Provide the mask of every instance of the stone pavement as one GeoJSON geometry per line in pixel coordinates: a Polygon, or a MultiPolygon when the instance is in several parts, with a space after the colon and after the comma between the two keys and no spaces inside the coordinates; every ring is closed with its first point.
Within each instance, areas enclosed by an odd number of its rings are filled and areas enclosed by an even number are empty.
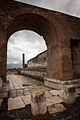
{"type": "Polygon", "coordinates": [[[49,106],[54,104],[61,103],[63,100],[61,97],[53,95],[50,88],[45,87],[42,82],[28,77],[26,77],[19,75],[8,75],[7,78],[9,80],[10,84],[10,92],[8,102],[8,110],[12,110],[22,108],[24,108],[26,105],[31,104],[31,94],[33,94],[37,91],[41,91],[41,90],[45,92],[46,102],[46,106],[49,106]]]}

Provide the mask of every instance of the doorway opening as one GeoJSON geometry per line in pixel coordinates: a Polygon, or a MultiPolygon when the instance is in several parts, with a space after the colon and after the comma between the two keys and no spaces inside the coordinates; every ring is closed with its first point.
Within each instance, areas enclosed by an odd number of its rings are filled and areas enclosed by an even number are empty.
{"type": "Polygon", "coordinates": [[[80,40],[76,39],[71,39],[70,43],[71,41],[70,45],[71,43],[71,52],[72,62],[73,74],[73,78],[76,79],[80,78],[80,40]]]}

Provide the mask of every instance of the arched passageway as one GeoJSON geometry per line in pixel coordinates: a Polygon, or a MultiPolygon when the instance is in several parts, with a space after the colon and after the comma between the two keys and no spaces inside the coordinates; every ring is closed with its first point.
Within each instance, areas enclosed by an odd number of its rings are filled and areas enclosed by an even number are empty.
{"type": "Polygon", "coordinates": [[[47,48],[47,47],[45,42],[43,38],[43,37],[36,33],[29,30],[23,30],[16,32],[10,36],[10,37],[7,44],[7,69],[14,68],[22,68],[23,66],[23,60],[22,56],[23,52],[25,54],[25,58],[23,59],[25,59],[24,63],[26,66],[27,68],[27,65],[26,65],[29,60],[35,57],[39,54],[48,49],[47,48]]]}
{"type": "MultiPolygon", "coordinates": [[[[16,17],[14,18],[16,19],[12,20],[7,29],[7,38],[6,45],[7,47],[7,43],[10,36],[15,32],[17,32],[17,31],[26,29],[27,30],[31,30],[37,33],[42,36],[43,36],[43,37],[45,40],[47,45],[48,51],[48,60],[47,58],[48,62],[47,60],[48,65],[47,70],[48,73],[46,74],[51,75],[49,74],[52,70],[53,73],[52,68],[53,70],[53,64],[50,63],[53,62],[50,58],[53,53],[54,52],[49,52],[51,48],[51,46],[52,46],[54,42],[56,42],[57,35],[57,31],[54,25],[48,20],[46,18],[36,14],[24,14],[16,17]]],[[[5,55],[7,55],[7,52],[5,51],[6,52],[5,55]]],[[[6,70],[6,66],[5,64],[5,68],[6,70]]],[[[3,71],[5,72],[7,70],[3,71]]],[[[3,73],[5,74],[7,73],[5,73],[3,73]]],[[[6,58],[5,59],[6,61],[6,58]]]]}
{"type": "MultiPolygon", "coordinates": [[[[42,36],[43,36],[44,39],[47,45],[47,75],[49,78],[62,79],[66,77],[67,77],[65,74],[63,75],[62,67],[62,63],[60,59],[61,59],[61,54],[59,54],[59,50],[60,51],[58,47],[61,47],[59,46],[58,45],[58,41],[59,33],[58,33],[56,28],[55,25],[52,24],[51,21],[50,21],[44,17],[38,14],[30,13],[26,13],[28,14],[23,14],[16,17],[11,21],[6,31],[7,35],[5,40],[7,41],[5,41],[6,45],[5,43],[6,48],[4,52],[5,52],[5,60],[3,61],[4,63],[4,73],[2,73],[4,77],[3,79],[7,79],[5,78],[6,76],[6,66],[7,50],[7,43],[10,36],[14,33],[20,30],[25,30],[23,29],[30,30],[31,30],[37,33],[42,36]]],[[[69,77],[71,78],[72,78],[71,73],[70,76],[68,76],[69,79],[69,77]]]]}
{"type": "MultiPolygon", "coordinates": [[[[47,69],[47,77],[49,78],[63,80],[68,80],[73,79],[72,63],[71,56],[70,42],[70,38],[76,38],[77,36],[77,40],[79,38],[79,34],[77,32],[77,34],[75,33],[76,29],[77,31],[76,24],[73,23],[79,23],[79,20],[77,19],[64,14],[63,14],[53,11],[48,10],[33,6],[24,4],[14,1],[10,1],[8,0],[8,3],[4,2],[4,5],[7,7],[2,10],[1,17],[0,37],[1,39],[0,50],[1,48],[0,57],[0,64],[0,68],[4,71],[0,70],[0,75],[5,82],[6,80],[6,71],[7,45],[8,40],[11,35],[16,32],[20,30],[30,30],[35,32],[42,36],[43,36],[44,39],[47,45],[47,64],[48,62],[47,69]],[[11,6],[10,8],[8,5],[9,3],[11,6]],[[75,29],[75,31],[74,31],[71,29],[75,29]],[[70,31],[72,30],[72,32],[70,31]]],[[[3,3],[1,0],[1,5],[3,5],[3,3]]]]}
{"type": "MultiPolygon", "coordinates": [[[[64,89],[64,87],[73,87],[70,89],[66,91],[71,92],[73,91],[73,97],[75,92],[76,91],[72,88],[75,87],[79,87],[80,85],[80,81],[79,79],[75,80],[77,74],[79,78],[80,76],[80,72],[78,72],[78,71],[80,64],[78,65],[76,61],[76,67],[74,64],[75,55],[71,49],[73,49],[76,47],[77,47],[78,54],[79,50],[79,42],[76,40],[80,40],[80,19],[61,13],[45,9],[30,5],[29,5],[14,1],[14,0],[5,0],[0,0],[0,51],[0,78],[2,78],[3,82],[6,82],[6,73],[7,53],[7,44],[10,36],[16,32],[20,30],[30,30],[35,32],[42,36],[43,36],[47,46],[47,77],[45,78],[46,86],[48,86],[57,89],[64,89]],[[75,40],[77,41],[76,45],[78,46],[74,46],[73,42],[70,41],[70,38],[72,41],[75,40]],[[76,70],[76,74],[74,74],[75,72],[76,70]],[[78,69],[75,68],[77,67],[78,69]],[[75,82],[75,86],[74,85],[75,82]]],[[[79,59],[79,56],[76,57],[79,59]]],[[[69,93],[67,96],[68,97],[69,93]]]]}

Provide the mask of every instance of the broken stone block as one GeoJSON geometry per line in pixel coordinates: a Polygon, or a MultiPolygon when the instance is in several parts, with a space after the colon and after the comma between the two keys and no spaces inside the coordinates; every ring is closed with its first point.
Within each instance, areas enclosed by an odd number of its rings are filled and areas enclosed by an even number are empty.
{"type": "Polygon", "coordinates": [[[29,95],[30,93],[28,89],[24,89],[23,94],[25,95],[29,95]]]}
{"type": "Polygon", "coordinates": [[[55,104],[53,105],[48,107],[48,112],[51,114],[58,113],[56,112],[61,112],[67,109],[61,104],[55,104]]]}
{"type": "Polygon", "coordinates": [[[64,101],[64,102],[68,104],[72,104],[75,100],[76,96],[76,92],[74,87],[70,87],[72,88],[65,88],[63,93],[64,101]]]}
{"type": "Polygon", "coordinates": [[[9,96],[10,97],[14,98],[15,97],[17,96],[16,91],[17,90],[11,90],[9,96]]]}
{"type": "Polygon", "coordinates": [[[36,91],[36,92],[31,94],[31,106],[32,114],[34,115],[45,114],[47,112],[46,101],[45,93],[42,91],[36,91]]]}
{"type": "Polygon", "coordinates": [[[0,78],[0,87],[2,87],[2,82],[3,84],[2,79],[2,78],[0,78]]]}
{"type": "Polygon", "coordinates": [[[17,96],[22,96],[23,94],[23,90],[17,90],[16,93],[17,96]]]}
{"type": "Polygon", "coordinates": [[[57,96],[51,96],[53,97],[46,98],[46,106],[50,106],[54,104],[62,103],[63,101],[63,99],[61,97],[57,96]]]}
{"type": "Polygon", "coordinates": [[[0,107],[2,105],[3,99],[0,99],[0,107]]]}
{"type": "Polygon", "coordinates": [[[21,97],[18,97],[14,98],[9,98],[8,101],[8,110],[11,110],[23,108],[25,107],[25,105],[22,100],[21,97]]]}
{"type": "Polygon", "coordinates": [[[62,96],[63,92],[63,88],[62,90],[52,90],[51,89],[50,94],[57,96],[61,96],[62,98],[63,94],[62,96]]]}
{"type": "Polygon", "coordinates": [[[8,92],[4,92],[0,93],[0,98],[4,98],[8,97],[8,92]]]}

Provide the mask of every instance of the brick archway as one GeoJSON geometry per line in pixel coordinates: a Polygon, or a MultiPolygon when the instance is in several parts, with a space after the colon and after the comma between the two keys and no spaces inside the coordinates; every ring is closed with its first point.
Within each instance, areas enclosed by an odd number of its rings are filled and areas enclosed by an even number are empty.
{"type": "Polygon", "coordinates": [[[80,38],[79,29],[76,35],[77,27],[75,26],[79,26],[80,20],[77,19],[67,15],[57,12],[49,10],[34,6],[17,2],[13,0],[7,0],[7,3],[6,0],[0,0],[0,44],[0,64],[0,77],[2,77],[4,82],[6,79],[6,67],[7,49],[7,42],[9,37],[15,32],[19,30],[27,29],[30,30],[37,32],[38,34],[43,36],[46,42],[48,48],[47,55],[47,60],[48,64],[47,71],[47,77],[49,78],[63,80],[68,80],[73,79],[72,62],[71,55],[70,42],[70,38],[74,39],[78,39],[80,38]],[[5,6],[7,7],[4,7],[5,6]]]}
{"type": "MultiPolygon", "coordinates": [[[[16,17],[11,21],[7,29],[7,42],[9,38],[14,32],[16,32],[20,30],[24,30],[24,29],[33,31],[37,33],[42,36],[43,36],[44,39],[46,43],[48,49],[47,52],[47,64],[48,62],[47,73],[49,77],[50,74],[50,70],[51,72],[53,68],[51,68],[55,66],[50,66],[50,64],[54,64],[50,62],[54,62],[50,60],[51,58],[49,50],[50,52],[51,50],[52,45],[53,47],[53,43],[56,43],[57,39],[57,31],[55,27],[49,20],[42,16],[38,14],[30,13],[26,13],[28,14],[23,14],[16,17]]],[[[52,52],[51,54],[53,54],[52,52]]]]}

